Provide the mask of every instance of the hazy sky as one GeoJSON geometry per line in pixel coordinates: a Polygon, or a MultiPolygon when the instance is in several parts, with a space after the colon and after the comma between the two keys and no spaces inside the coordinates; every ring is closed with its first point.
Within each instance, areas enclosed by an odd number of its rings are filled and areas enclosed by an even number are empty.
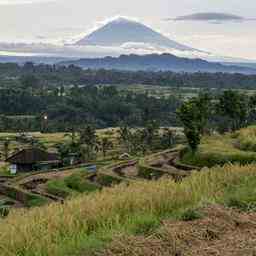
{"type": "Polygon", "coordinates": [[[49,0],[0,0],[0,42],[28,42],[32,41],[55,42],[67,42],[80,37],[101,24],[99,22],[118,15],[133,17],[170,37],[172,39],[196,48],[207,50],[214,53],[222,55],[252,59],[256,59],[256,31],[255,29],[256,21],[246,21],[242,22],[226,21],[221,23],[217,22],[197,21],[165,21],[164,19],[201,12],[219,12],[237,15],[247,18],[256,18],[256,0],[180,0],[176,1],[168,0],[131,0],[127,1],[117,0],[49,0]]]}

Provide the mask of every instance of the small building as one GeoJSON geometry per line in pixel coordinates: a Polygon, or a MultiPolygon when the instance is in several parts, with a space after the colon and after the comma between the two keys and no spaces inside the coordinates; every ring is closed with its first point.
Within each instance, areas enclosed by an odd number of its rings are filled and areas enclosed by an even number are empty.
{"type": "Polygon", "coordinates": [[[57,154],[50,153],[46,151],[36,148],[27,148],[29,149],[24,149],[16,153],[7,159],[6,162],[10,163],[10,171],[12,174],[16,174],[18,172],[26,172],[42,170],[46,170],[58,167],[60,163],[60,160],[57,154]]]}

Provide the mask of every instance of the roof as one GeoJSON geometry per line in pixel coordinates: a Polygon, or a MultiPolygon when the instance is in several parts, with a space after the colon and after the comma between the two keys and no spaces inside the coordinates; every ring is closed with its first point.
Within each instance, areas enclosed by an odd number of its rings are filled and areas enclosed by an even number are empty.
{"type": "Polygon", "coordinates": [[[24,149],[16,153],[7,159],[6,161],[15,164],[33,164],[43,162],[48,162],[59,161],[58,155],[56,154],[50,153],[40,149],[36,148],[30,148],[28,149],[24,149]]]}

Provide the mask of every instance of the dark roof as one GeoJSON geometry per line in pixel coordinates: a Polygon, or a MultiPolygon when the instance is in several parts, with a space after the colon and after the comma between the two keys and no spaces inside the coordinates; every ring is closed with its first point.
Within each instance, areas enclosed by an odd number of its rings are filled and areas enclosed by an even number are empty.
{"type": "Polygon", "coordinates": [[[56,154],[50,153],[40,149],[36,148],[30,148],[28,149],[24,149],[18,152],[7,159],[6,161],[15,164],[33,164],[43,162],[50,162],[59,161],[58,155],[56,154]]]}

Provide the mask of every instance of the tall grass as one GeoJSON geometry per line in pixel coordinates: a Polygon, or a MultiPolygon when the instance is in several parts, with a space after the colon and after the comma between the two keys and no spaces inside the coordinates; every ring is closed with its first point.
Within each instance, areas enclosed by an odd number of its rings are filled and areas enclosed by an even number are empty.
{"type": "Polygon", "coordinates": [[[236,132],[238,133],[231,134],[207,136],[203,137],[201,144],[198,150],[195,154],[188,152],[183,156],[182,162],[188,164],[197,166],[202,167],[206,166],[211,167],[217,165],[223,165],[227,163],[239,163],[244,165],[249,164],[256,161],[256,152],[251,152],[245,151],[245,146],[243,147],[240,146],[242,142],[240,140],[240,131],[236,132]]]}
{"type": "Polygon", "coordinates": [[[250,126],[250,127],[242,129],[236,133],[239,144],[239,146],[241,150],[252,151],[256,152],[256,126],[250,126]]]}
{"type": "Polygon", "coordinates": [[[241,179],[256,178],[256,165],[250,165],[242,167],[237,165],[227,165],[223,167],[216,167],[210,170],[205,170],[200,173],[193,173],[190,177],[185,179],[182,183],[174,183],[173,181],[166,179],[155,182],[138,182],[128,185],[121,185],[88,195],[84,195],[78,198],[68,201],[64,205],[58,204],[53,204],[39,208],[35,208],[30,210],[18,210],[14,211],[4,220],[0,220],[0,255],[7,256],[20,255],[20,256],[81,255],[91,255],[77,253],[83,251],[88,247],[99,246],[102,242],[110,240],[113,233],[119,231],[126,232],[130,228],[138,233],[142,230],[150,230],[150,223],[156,224],[159,219],[170,216],[174,216],[179,212],[199,205],[205,202],[214,202],[219,200],[225,195],[227,184],[231,184],[235,186],[240,184],[241,179]],[[142,221],[140,216],[144,216],[145,221],[142,221]],[[141,229],[136,229],[136,222],[141,229]]]}

